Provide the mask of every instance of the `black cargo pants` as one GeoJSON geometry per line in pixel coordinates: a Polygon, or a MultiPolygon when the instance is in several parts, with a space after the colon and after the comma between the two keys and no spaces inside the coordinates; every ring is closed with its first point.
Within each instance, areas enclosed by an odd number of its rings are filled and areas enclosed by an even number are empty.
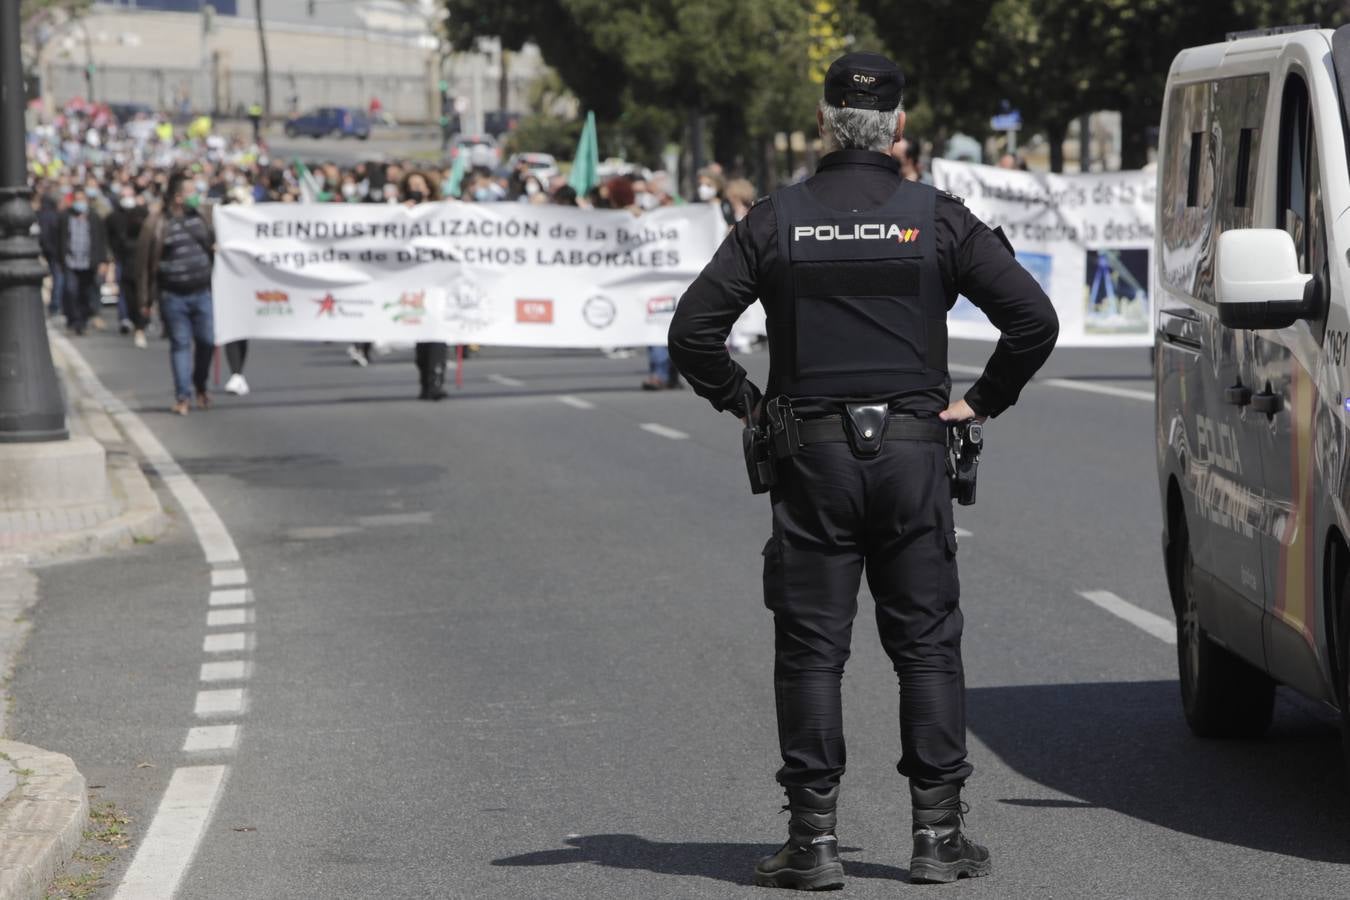
{"type": "Polygon", "coordinates": [[[951,496],[943,446],[934,442],[888,441],[875,459],[859,460],[845,443],[813,443],[779,464],[779,483],[772,491],[773,535],[764,549],[764,598],[775,619],[775,691],[782,765],[776,777],[783,786],[826,789],[838,783],[846,766],[840,688],[843,669],[848,657],[861,577],[865,571],[875,601],[879,635],[898,677],[900,692],[901,773],[921,788],[963,783],[973,769],[966,760],[964,686],[960,647],[962,629],[951,496]]]}

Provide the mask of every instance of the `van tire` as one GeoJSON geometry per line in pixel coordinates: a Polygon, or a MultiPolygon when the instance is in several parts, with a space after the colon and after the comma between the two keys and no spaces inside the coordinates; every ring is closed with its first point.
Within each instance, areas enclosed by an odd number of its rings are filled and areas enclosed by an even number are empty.
{"type": "Polygon", "coordinates": [[[1269,727],[1273,712],[1275,683],[1270,677],[1214,642],[1199,624],[1197,611],[1196,572],[1184,515],[1178,517],[1172,555],[1176,569],[1172,583],[1177,591],[1177,650],[1183,710],[1188,725],[1195,735],[1205,738],[1254,738],[1263,735],[1269,727]]]}
{"type": "Polygon", "coordinates": [[[1345,754],[1347,769],[1350,770],[1350,570],[1341,579],[1340,591],[1337,597],[1338,605],[1339,638],[1338,669],[1340,683],[1340,717],[1343,749],[1345,754]]]}

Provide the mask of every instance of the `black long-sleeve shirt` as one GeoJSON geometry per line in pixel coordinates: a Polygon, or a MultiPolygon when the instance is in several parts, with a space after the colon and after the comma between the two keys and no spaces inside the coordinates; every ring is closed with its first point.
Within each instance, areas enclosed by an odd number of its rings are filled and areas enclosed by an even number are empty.
{"type": "MultiPolygon", "coordinates": [[[[949,310],[959,294],[971,299],[1003,334],[983,373],[964,397],[977,414],[995,416],[1015,403],[1022,389],[1051,354],[1058,334],[1058,320],[1050,301],[1029,273],[1021,267],[1000,239],[956,198],[940,192],[935,205],[936,248],[949,310]]],[[[743,416],[747,374],[726,350],[726,340],[736,320],[755,299],[763,299],[769,316],[791,314],[774,306],[791,300],[775,298],[761,288],[778,257],[777,225],[773,204],[760,201],[735,227],[680,301],[668,334],[672,361],[696,392],[717,407],[743,416]]],[[[901,184],[898,163],[883,153],[845,149],[827,155],[806,184],[816,199],[828,207],[859,212],[881,207],[901,184]]],[[[888,398],[853,398],[890,402],[893,409],[936,414],[947,407],[950,384],[941,389],[888,398]]],[[[813,407],[813,398],[794,398],[794,408],[813,407]]],[[[827,411],[831,401],[817,398],[815,405],[827,411]]]]}

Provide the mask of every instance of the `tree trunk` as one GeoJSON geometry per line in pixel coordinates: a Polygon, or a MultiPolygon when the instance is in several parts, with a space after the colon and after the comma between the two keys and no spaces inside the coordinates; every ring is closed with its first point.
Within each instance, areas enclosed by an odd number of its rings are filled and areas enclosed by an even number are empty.
{"type": "Polygon", "coordinates": [[[505,124],[505,114],[510,105],[509,56],[509,52],[503,46],[499,54],[500,60],[499,98],[499,111],[502,116],[503,128],[505,124]]]}
{"type": "Polygon", "coordinates": [[[1047,126],[1046,132],[1050,153],[1050,172],[1055,173],[1062,173],[1064,164],[1063,144],[1065,139],[1067,129],[1064,122],[1056,122],[1047,126]]]}
{"type": "Polygon", "coordinates": [[[263,12],[263,0],[255,0],[256,19],[263,84],[263,104],[264,122],[270,120],[272,112],[272,104],[270,70],[265,32],[263,12]]]}
{"type": "Polygon", "coordinates": [[[1157,121],[1152,110],[1143,110],[1136,108],[1122,110],[1122,137],[1121,168],[1127,170],[1141,169],[1148,161],[1148,151],[1150,144],[1148,131],[1150,127],[1157,127],[1157,121]]]}

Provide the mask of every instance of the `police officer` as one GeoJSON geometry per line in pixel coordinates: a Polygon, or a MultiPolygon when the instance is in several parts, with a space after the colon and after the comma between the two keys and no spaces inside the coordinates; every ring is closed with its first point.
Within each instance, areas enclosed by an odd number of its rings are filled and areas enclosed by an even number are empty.
{"type": "Polygon", "coordinates": [[[973,769],[967,761],[956,544],[945,442],[949,425],[1003,413],[1050,354],[1059,328],[1052,305],[1006,244],[953,197],[922,183],[905,181],[890,153],[903,134],[902,74],[888,58],[852,52],[829,67],[817,119],[826,153],[813,176],[756,204],[734,228],[678,306],[668,337],[672,358],[693,389],[720,410],[762,421],[769,406],[796,431],[777,460],[777,482],[771,491],[773,531],[764,551],[764,593],[775,622],[775,692],[782,766],[777,773],[791,811],[788,842],[756,866],[756,884],[807,889],[839,887],[843,882],[834,831],[839,783],[846,766],[839,690],[863,573],[875,598],[880,636],[900,683],[901,774],[909,779],[913,811],[911,881],[946,882],[990,872],[989,853],[963,835],[961,788],[973,769]],[[962,398],[951,403],[945,318],[959,293],[973,301],[1003,333],[984,371],[962,398]],[[766,309],[771,366],[763,394],[724,348],[732,324],[757,297],[766,309]]]}

